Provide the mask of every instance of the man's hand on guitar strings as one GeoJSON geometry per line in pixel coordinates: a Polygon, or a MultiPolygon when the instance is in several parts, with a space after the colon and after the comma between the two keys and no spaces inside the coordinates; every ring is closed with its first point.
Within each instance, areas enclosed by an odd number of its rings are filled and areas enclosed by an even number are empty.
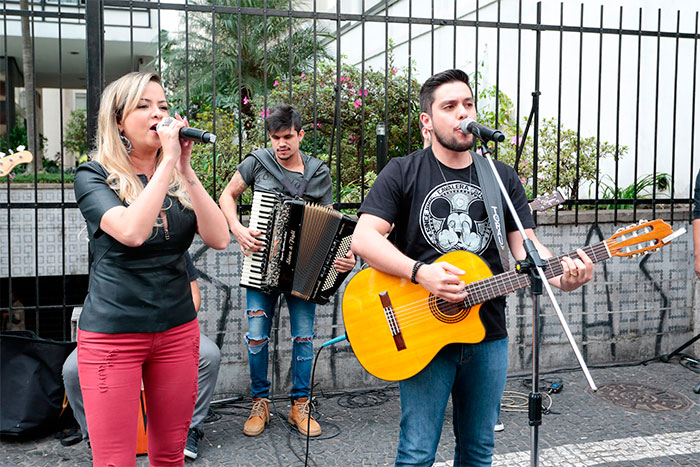
{"type": "Polygon", "coordinates": [[[560,278],[560,289],[564,291],[571,291],[590,281],[593,276],[593,263],[589,257],[582,249],[578,249],[577,253],[579,257],[574,259],[567,256],[563,257],[562,262],[562,268],[563,272],[560,278]]]}
{"type": "Polygon", "coordinates": [[[427,290],[438,297],[450,302],[456,303],[464,300],[468,296],[465,290],[465,282],[458,277],[466,272],[453,265],[442,261],[435,263],[422,265],[418,270],[416,276],[416,281],[427,290]]]}

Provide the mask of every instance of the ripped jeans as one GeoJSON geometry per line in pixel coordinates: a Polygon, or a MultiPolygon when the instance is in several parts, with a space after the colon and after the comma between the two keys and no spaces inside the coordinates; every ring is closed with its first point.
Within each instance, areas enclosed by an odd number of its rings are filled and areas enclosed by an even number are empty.
{"type": "MultiPolygon", "coordinates": [[[[249,331],[245,336],[248,347],[248,353],[251,382],[251,394],[252,398],[261,397],[269,397],[271,384],[268,379],[269,337],[278,294],[266,294],[257,290],[247,289],[247,312],[249,331]],[[255,344],[250,340],[263,342],[255,344]]],[[[313,327],[316,305],[312,303],[288,294],[284,294],[290,314],[291,332],[293,343],[291,369],[292,386],[291,393],[292,401],[301,398],[308,397],[313,355],[313,327]]]]}

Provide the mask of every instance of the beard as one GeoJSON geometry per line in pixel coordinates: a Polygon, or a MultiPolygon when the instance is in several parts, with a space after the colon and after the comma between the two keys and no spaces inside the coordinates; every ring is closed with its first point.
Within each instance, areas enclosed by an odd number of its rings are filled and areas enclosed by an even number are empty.
{"type": "Polygon", "coordinates": [[[473,135],[467,135],[472,137],[466,142],[458,142],[456,136],[453,134],[448,135],[441,132],[434,128],[433,131],[435,137],[440,144],[447,149],[457,152],[464,152],[469,150],[473,148],[475,143],[475,139],[473,135]]]}

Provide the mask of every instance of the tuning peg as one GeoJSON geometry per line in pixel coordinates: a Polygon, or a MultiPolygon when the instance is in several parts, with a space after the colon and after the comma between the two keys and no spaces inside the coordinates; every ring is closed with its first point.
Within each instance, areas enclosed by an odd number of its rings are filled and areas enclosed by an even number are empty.
{"type": "Polygon", "coordinates": [[[8,148],[9,153],[10,155],[14,154],[14,150],[8,148]]]}

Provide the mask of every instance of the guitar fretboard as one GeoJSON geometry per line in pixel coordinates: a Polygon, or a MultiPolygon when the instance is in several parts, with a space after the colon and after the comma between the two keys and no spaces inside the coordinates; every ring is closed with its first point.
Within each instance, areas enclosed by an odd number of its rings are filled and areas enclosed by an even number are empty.
{"type": "MultiPolygon", "coordinates": [[[[530,285],[530,279],[528,275],[519,273],[513,270],[468,284],[465,289],[468,293],[467,297],[464,301],[466,307],[473,306],[503,295],[510,293],[530,285]]],[[[545,260],[547,265],[544,271],[546,279],[552,278],[562,274],[563,270],[561,263],[562,259],[567,256],[573,259],[580,258],[576,252],[549,258],[545,260]]],[[[611,257],[604,241],[581,249],[589,256],[593,263],[603,261],[611,257]]]]}

